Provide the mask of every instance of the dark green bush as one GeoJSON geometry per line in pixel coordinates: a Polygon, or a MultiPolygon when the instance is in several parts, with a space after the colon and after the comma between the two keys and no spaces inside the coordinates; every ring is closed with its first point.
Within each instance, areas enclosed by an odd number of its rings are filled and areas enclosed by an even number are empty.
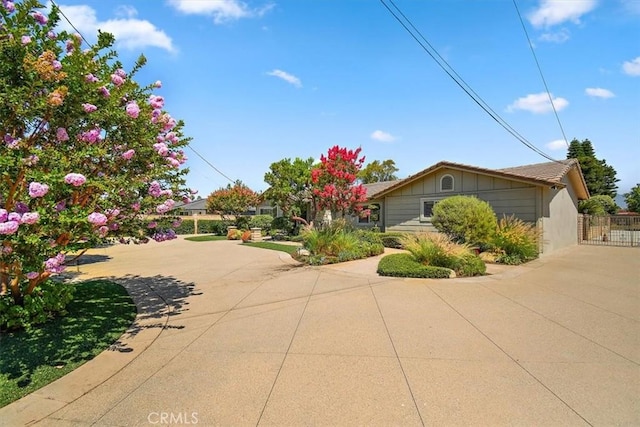
{"type": "Polygon", "coordinates": [[[250,228],[250,224],[252,216],[247,215],[243,215],[241,216],[237,216],[233,224],[234,225],[240,230],[246,230],[250,228]]]}
{"type": "Polygon", "coordinates": [[[379,233],[382,243],[385,247],[389,248],[402,249],[402,245],[401,240],[402,236],[406,233],[394,232],[385,232],[383,233],[379,233]]]}
{"type": "Polygon", "coordinates": [[[422,278],[449,278],[451,270],[442,267],[428,266],[417,262],[410,254],[404,253],[386,255],[382,258],[378,264],[377,273],[383,276],[401,277],[422,278]]]}
{"type": "Polygon", "coordinates": [[[295,223],[291,219],[287,217],[277,217],[272,220],[271,226],[272,234],[296,235],[297,227],[295,223]]]}
{"type": "Polygon", "coordinates": [[[176,234],[180,235],[189,234],[194,234],[194,221],[191,219],[183,219],[181,224],[177,227],[174,229],[176,233],[176,234]]]}
{"type": "Polygon", "coordinates": [[[462,256],[452,259],[452,261],[447,267],[455,271],[458,276],[468,277],[473,276],[484,275],[486,272],[486,265],[482,259],[478,256],[474,254],[466,254],[462,256]]]}
{"type": "MultiPolygon", "coordinates": [[[[198,234],[205,234],[226,235],[228,222],[220,220],[198,219],[198,234]]],[[[175,232],[180,235],[187,234],[195,234],[194,219],[183,219],[179,227],[175,228],[175,232]]]]}
{"type": "Polygon", "coordinates": [[[25,296],[23,305],[14,305],[13,298],[9,295],[0,296],[0,330],[28,328],[34,325],[40,324],[57,315],[65,313],[65,309],[67,305],[73,298],[74,285],[66,282],[56,282],[52,280],[48,280],[34,289],[33,294],[25,296]]]}
{"type": "Polygon", "coordinates": [[[261,228],[263,235],[269,233],[271,228],[272,223],[274,219],[271,215],[255,215],[250,218],[249,224],[250,228],[261,228]]]}
{"type": "Polygon", "coordinates": [[[438,231],[446,234],[453,240],[462,244],[462,242],[474,245],[481,244],[488,242],[495,231],[497,224],[497,218],[491,206],[486,202],[475,197],[458,195],[446,198],[435,204],[432,215],[432,222],[438,231]]]}

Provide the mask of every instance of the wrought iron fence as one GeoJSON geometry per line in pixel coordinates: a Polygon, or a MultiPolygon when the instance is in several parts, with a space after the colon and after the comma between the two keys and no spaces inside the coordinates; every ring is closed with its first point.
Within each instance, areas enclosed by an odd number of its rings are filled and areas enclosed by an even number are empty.
{"type": "Polygon", "coordinates": [[[609,246],[640,246],[640,216],[633,215],[589,216],[589,215],[579,215],[578,222],[578,240],[580,244],[602,245],[609,246]]]}

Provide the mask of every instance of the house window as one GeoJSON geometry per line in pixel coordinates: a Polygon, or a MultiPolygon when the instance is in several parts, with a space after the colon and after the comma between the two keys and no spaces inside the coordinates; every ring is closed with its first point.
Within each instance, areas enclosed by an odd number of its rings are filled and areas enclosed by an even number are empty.
{"type": "Polygon", "coordinates": [[[440,180],[440,191],[442,192],[453,191],[454,189],[454,177],[451,175],[447,174],[447,175],[442,176],[440,180]]]}
{"type": "Polygon", "coordinates": [[[259,214],[262,215],[273,215],[273,208],[271,207],[267,207],[269,208],[259,208],[259,214]]]}
{"type": "Polygon", "coordinates": [[[364,208],[370,210],[369,215],[363,216],[358,216],[358,224],[364,224],[375,223],[379,222],[380,208],[380,204],[371,204],[364,208]]]}
{"type": "Polygon", "coordinates": [[[433,213],[433,209],[435,205],[440,199],[432,198],[420,198],[420,222],[430,222],[433,213]]]}

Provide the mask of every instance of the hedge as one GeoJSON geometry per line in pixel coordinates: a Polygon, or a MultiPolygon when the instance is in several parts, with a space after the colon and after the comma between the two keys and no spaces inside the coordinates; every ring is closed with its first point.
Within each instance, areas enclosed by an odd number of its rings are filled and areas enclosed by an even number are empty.
{"type": "MultiPolygon", "coordinates": [[[[198,219],[198,234],[207,234],[226,235],[228,223],[222,220],[218,220],[198,219]]],[[[183,219],[181,225],[175,229],[176,234],[195,234],[194,223],[194,219],[183,219]]]]}
{"type": "Polygon", "coordinates": [[[389,254],[382,258],[378,264],[377,273],[382,276],[420,278],[449,278],[451,270],[441,267],[427,266],[419,263],[413,259],[412,255],[405,253],[389,254]]]}

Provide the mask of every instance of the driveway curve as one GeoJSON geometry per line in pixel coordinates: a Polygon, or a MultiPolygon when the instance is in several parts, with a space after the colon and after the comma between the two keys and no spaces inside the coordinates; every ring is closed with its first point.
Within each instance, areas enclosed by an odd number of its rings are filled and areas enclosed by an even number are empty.
{"type": "Polygon", "coordinates": [[[234,425],[640,425],[640,248],[574,246],[523,266],[502,269],[496,274],[478,278],[435,280],[385,278],[375,275],[375,259],[322,267],[301,266],[283,253],[244,246],[234,241],[190,242],[181,238],[170,242],[140,246],[115,246],[94,251],[86,262],[69,269],[80,278],[108,277],[126,286],[140,309],[136,323],[111,349],[54,383],[0,410],[0,425],[123,426],[175,424],[234,425]]]}

